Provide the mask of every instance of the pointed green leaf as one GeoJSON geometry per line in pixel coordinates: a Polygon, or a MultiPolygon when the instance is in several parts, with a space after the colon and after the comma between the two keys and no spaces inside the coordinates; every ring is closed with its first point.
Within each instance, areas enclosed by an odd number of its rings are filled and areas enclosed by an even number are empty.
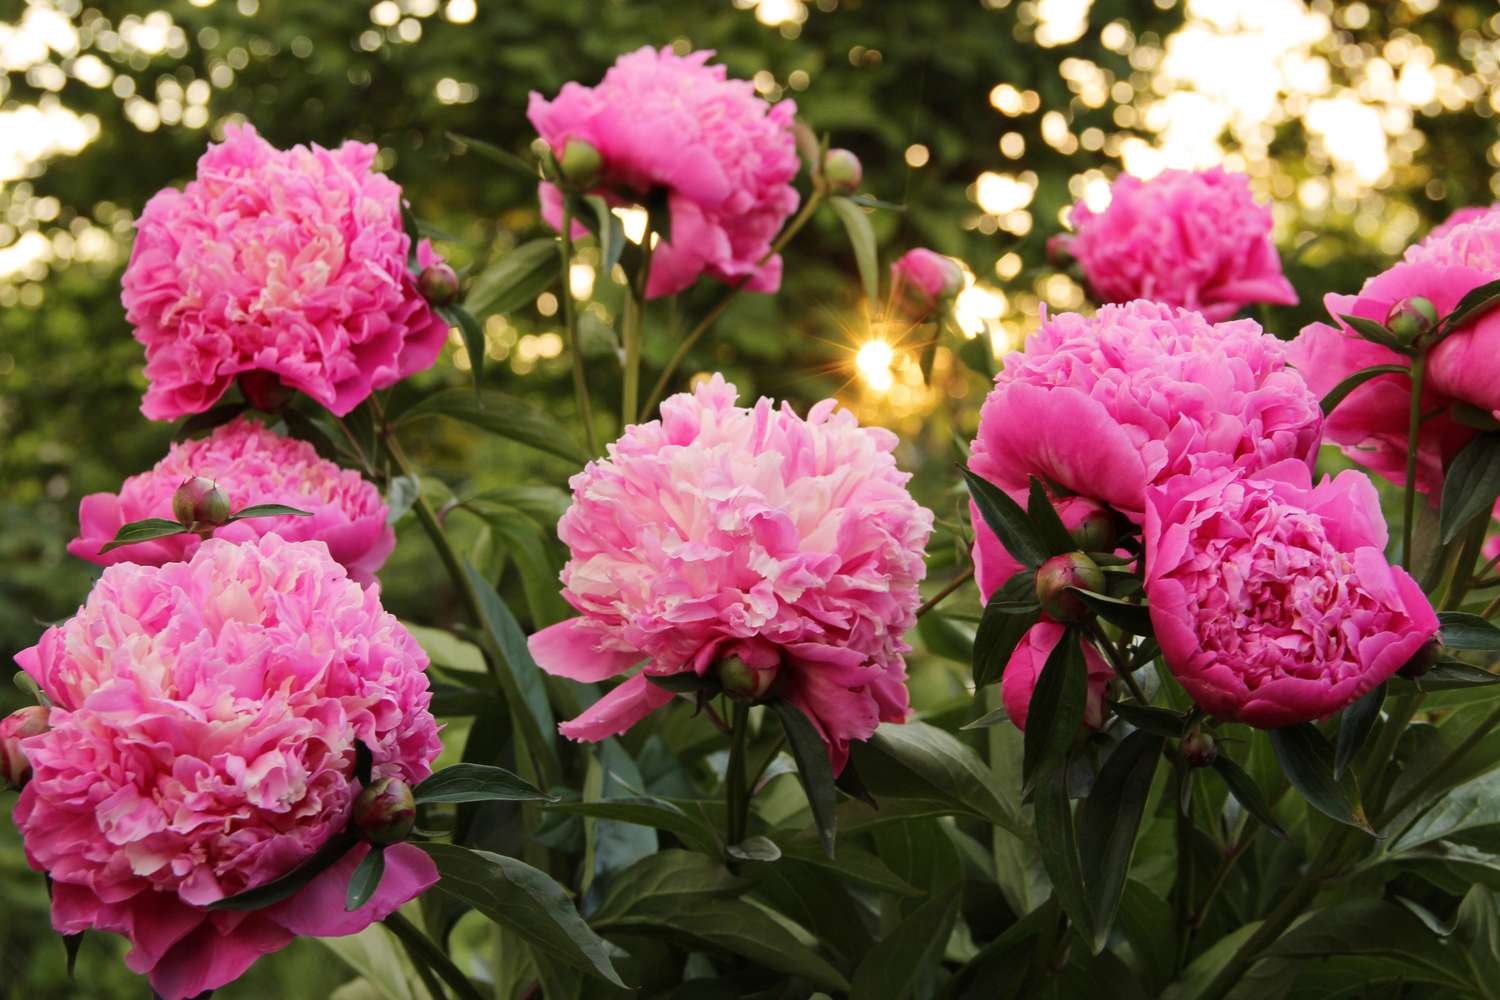
{"type": "Polygon", "coordinates": [[[522,157],[490,142],[450,131],[445,134],[449,139],[461,147],[459,152],[472,151],[490,161],[508,168],[534,182],[540,178],[540,173],[536,164],[529,162],[522,157]]]}
{"type": "Polygon", "coordinates": [[[1087,690],[1086,667],[1079,635],[1075,629],[1069,627],[1046,660],[1031,696],[1024,736],[1023,776],[1028,788],[1043,775],[1063,762],[1083,722],[1087,690]]]}
{"type": "Polygon", "coordinates": [[[471,374],[476,390],[479,386],[482,378],[486,354],[486,341],[483,329],[477,319],[469,310],[458,304],[452,304],[436,310],[451,326],[458,328],[462,338],[471,370],[471,374]]]}
{"type": "Polygon", "coordinates": [[[1413,683],[1417,691],[1432,692],[1480,687],[1500,683],[1500,676],[1487,670],[1459,661],[1449,659],[1441,660],[1413,683]]]}
{"type": "Polygon", "coordinates": [[[1321,400],[1321,409],[1325,416],[1331,414],[1338,405],[1357,389],[1375,377],[1386,374],[1410,374],[1409,366],[1385,364],[1369,367],[1355,372],[1339,382],[1321,400]]]}
{"type": "Polygon", "coordinates": [[[1493,281],[1474,288],[1463,296],[1450,313],[1440,321],[1438,329],[1440,336],[1445,336],[1461,326],[1473,322],[1500,304],[1500,281],[1493,281]]]}
{"type": "Polygon", "coordinates": [[[232,514],[226,523],[230,523],[250,518],[281,516],[311,516],[311,512],[281,504],[260,504],[248,506],[232,514]]]}
{"type": "Polygon", "coordinates": [[[976,689],[999,681],[1011,656],[1029,628],[1038,620],[1039,608],[1014,598],[1015,588],[1010,585],[1018,579],[1023,589],[1034,597],[1033,574],[1022,573],[992,594],[976,631],[973,652],[973,676],[976,689]]]}
{"type": "Polygon", "coordinates": [[[1408,348],[1381,323],[1364,317],[1344,314],[1338,317],[1362,338],[1395,351],[1403,352],[1408,348]]]}
{"type": "Polygon", "coordinates": [[[824,851],[829,857],[833,857],[836,832],[836,817],[837,793],[827,749],[821,737],[806,716],[797,706],[785,701],[777,701],[770,704],[781,723],[809,803],[824,851]]]}
{"type": "Polygon", "coordinates": [[[1095,934],[1072,811],[1066,789],[1066,768],[1055,767],[1037,778],[1033,802],[1034,818],[1039,850],[1056,897],[1079,935],[1092,946],[1095,934]]]}
{"type": "Polygon", "coordinates": [[[895,1000],[917,996],[920,983],[936,969],[943,955],[959,910],[962,893],[946,892],[935,895],[914,910],[870,950],[855,970],[850,993],[852,997],[880,997],[895,1000]]]}
{"type": "Polygon", "coordinates": [[[255,910],[281,902],[293,896],[324,871],[341,860],[348,851],[356,845],[358,839],[346,832],[340,832],[329,839],[320,850],[285,875],[262,885],[208,904],[208,909],[238,911],[255,910]]]}
{"type": "Polygon", "coordinates": [[[473,279],[463,300],[463,307],[479,321],[492,314],[507,314],[531,303],[558,280],[560,269],[558,246],[556,238],[544,237],[524,243],[509,251],[478,273],[473,279]]]}
{"type": "Polygon", "coordinates": [[[385,869],[384,846],[372,845],[352,873],[346,894],[345,911],[350,912],[357,910],[368,902],[377,890],[385,869]]]}
{"type": "Polygon", "coordinates": [[[1477,517],[1488,517],[1500,495],[1500,432],[1478,435],[1460,450],[1448,468],[1444,479],[1440,509],[1441,542],[1448,544],[1477,517]]]}
{"type": "Polygon", "coordinates": [[[1148,606],[1143,603],[1133,603],[1116,597],[1076,588],[1068,588],[1104,620],[1134,635],[1153,636],[1153,631],[1148,606]]]}
{"type": "Polygon", "coordinates": [[[1280,838],[1286,839],[1287,835],[1277,821],[1271,804],[1249,773],[1221,751],[1213,762],[1212,767],[1225,783],[1229,791],[1246,811],[1280,838]]]}
{"type": "Polygon", "coordinates": [[[471,763],[457,763],[434,773],[412,790],[417,804],[499,801],[555,801],[555,797],[547,794],[512,772],[500,767],[471,763]]]}
{"type": "Polygon", "coordinates": [[[1360,801],[1359,791],[1352,772],[1346,772],[1339,780],[1333,774],[1334,752],[1327,740],[1311,722],[1269,731],[1269,736],[1279,762],[1289,781],[1314,808],[1336,821],[1350,825],[1373,835],[1374,831],[1360,801]]]}
{"type": "Polygon", "coordinates": [[[877,245],[868,210],[842,196],[834,196],[828,200],[845,227],[853,251],[866,300],[872,304],[880,302],[877,245]]]}
{"type": "Polygon", "coordinates": [[[1135,843],[1165,740],[1160,735],[1139,730],[1126,737],[1109,756],[1077,814],[1078,844],[1091,916],[1093,953],[1098,954],[1106,943],[1118,909],[1135,848],[1135,843]]]}
{"type": "Polygon", "coordinates": [[[432,393],[403,413],[396,422],[400,427],[425,417],[438,415],[465,422],[488,432],[557,456],[582,466],[588,458],[580,447],[559,424],[554,415],[533,403],[489,389],[479,390],[453,388],[432,393]]]}
{"type": "Polygon", "coordinates": [[[1074,551],[1078,548],[1051,501],[1042,482],[1035,476],[1029,476],[1030,490],[1028,500],[1027,513],[1043,543],[1047,546],[1050,555],[1059,555],[1074,551]]]}
{"type": "Polygon", "coordinates": [[[126,545],[185,533],[189,530],[177,521],[160,518],[151,518],[125,524],[118,530],[114,538],[99,549],[101,554],[126,545]]]}
{"type": "Polygon", "coordinates": [[[1049,550],[1024,510],[1005,492],[961,465],[960,469],[969,487],[970,493],[986,524],[997,537],[1010,555],[1025,567],[1036,568],[1049,557],[1049,550]]]}
{"type": "Polygon", "coordinates": [[[1386,685],[1382,683],[1344,709],[1340,716],[1336,740],[1336,749],[1333,774],[1335,778],[1340,778],[1364,743],[1379,717],[1386,693],[1386,685]]]}
{"type": "Polygon", "coordinates": [[[695,816],[671,800],[647,796],[637,796],[588,801],[561,802],[550,806],[549,810],[647,826],[670,833],[695,851],[708,855],[717,855],[720,851],[718,831],[702,816],[695,816]]]}
{"type": "Polygon", "coordinates": [[[1443,646],[1450,649],[1489,652],[1500,652],[1500,629],[1485,619],[1475,614],[1449,611],[1439,613],[1438,617],[1441,625],[1439,634],[1443,646]]]}
{"type": "Polygon", "coordinates": [[[880,801],[882,811],[894,808],[886,796],[937,803],[942,808],[930,810],[973,815],[1018,835],[1027,827],[1012,809],[998,796],[988,767],[973,749],[947,731],[918,721],[905,724],[882,724],[868,740],[851,746],[854,760],[874,796],[880,801]]]}
{"type": "Polygon", "coordinates": [[[1185,735],[1190,717],[1166,709],[1130,702],[1110,702],[1109,707],[1124,720],[1138,729],[1175,739],[1185,735]]]}

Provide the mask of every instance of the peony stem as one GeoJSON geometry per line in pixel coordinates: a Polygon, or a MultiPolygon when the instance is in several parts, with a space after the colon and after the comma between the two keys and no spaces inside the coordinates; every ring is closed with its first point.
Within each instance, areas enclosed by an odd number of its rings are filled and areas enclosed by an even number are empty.
{"type": "Polygon", "coordinates": [[[1198,904],[1190,917],[1189,925],[1194,933],[1199,929],[1217,895],[1221,891],[1237,862],[1249,848],[1256,835],[1262,827],[1253,816],[1247,818],[1245,826],[1239,837],[1227,852],[1209,884],[1204,897],[1198,904]]]}
{"type": "Polygon", "coordinates": [[[1413,533],[1416,509],[1416,484],[1418,452],[1421,418],[1421,400],[1426,361],[1425,354],[1418,354],[1412,358],[1410,369],[1411,389],[1408,426],[1408,454],[1406,459],[1402,536],[1402,567],[1410,573],[1412,566],[1413,533]]]}
{"type": "Polygon", "coordinates": [[[1091,621],[1086,624],[1085,628],[1090,637],[1101,650],[1115,672],[1126,685],[1137,702],[1143,705],[1149,705],[1149,700],[1133,676],[1130,666],[1124,661],[1115,647],[1108,639],[1096,621],[1091,621]]]}
{"type": "Polygon", "coordinates": [[[944,586],[940,591],[921,605],[916,612],[916,618],[920,618],[932,610],[945,599],[974,577],[975,569],[972,564],[964,572],[944,586]]]}
{"type": "Polygon", "coordinates": [[[468,978],[428,936],[403,916],[398,909],[382,921],[402,944],[428,990],[436,999],[444,996],[442,988],[431,978],[433,971],[446,982],[460,1000],[483,1000],[483,995],[468,978]]]}
{"type": "Polygon", "coordinates": [[[748,829],[749,793],[746,771],[746,762],[749,727],[749,703],[736,698],[733,703],[730,750],[725,779],[725,793],[728,818],[727,842],[730,846],[740,844],[745,838],[748,829]]]}
{"type": "MultiPolygon", "coordinates": [[[[645,420],[660,402],[678,368],[696,343],[729,306],[738,292],[749,282],[751,275],[746,275],[729,287],[703,318],[684,338],[659,377],[639,414],[639,419],[645,420]]],[[[779,253],[811,218],[824,197],[821,187],[815,187],[807,202],[791,222],[784,228],[765,255],[757,263],[757,269],[779,253]]]]}
{"type": "Polygon", "coordinates": [[[1180,756],[1175,765],[1177,781],[1175,791],[1177,877],[1173,896],[1178,930],[1177,966],[1181,968],[1185,964],[1192,936],[1192,922],[1195,914],[1193,881],[1194,876],[1192,834],[1191,795],[1192,770],[1180,756]]]}
{"type": "Polygon", "coordinates": [[[654,249],[653,240],[654,228],[649,221],[642,242],[642,261],[639,271],[629,286],[624,305],[621,326],[621,336],[624,353],[624,374],[622,392],[622,428],[636,421],[640,376],[643,327],[647,305],[646,292],[648,287],[654,249]]]}
{"type": "Polygon", "coordinates": [[[572,217],[565,200],[563,210],[559,244],[562,288],[560,298],[563,312],[566,346],[571,356],[574,388],[590,457],[598,456],[599,450],[592,418],[592,409],[579,338],[576,305],[572,296],[571,273],[573,247],[571,235],[572,217]]]}

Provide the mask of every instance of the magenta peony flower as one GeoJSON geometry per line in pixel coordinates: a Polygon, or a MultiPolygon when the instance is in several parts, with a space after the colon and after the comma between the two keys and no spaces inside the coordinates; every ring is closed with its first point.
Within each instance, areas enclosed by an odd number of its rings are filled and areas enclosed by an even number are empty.
{"type": "MultiPolygon", "coordinates": [[[[377,151],[375,145],[349,142],[332,151],[316,146],[277,151],[247,125],[228,127],[224,142],[211,146],[199,161],[197,177],[181,191],[166,188],[150,200],[137,223],[138,235],[123,280],[123,301],[137,338],[146,348],[148,388],[141,410],[150,419],[168,420],[209,409],[241,372],[267,372],[341,416],[373,392],[432,365],[446,338],[448,325],[428,307],[408,270],[409,239],[401,223],[399,186],[371,169],[377,151]]],[[[424,242],[417,253],[423,267],[438,259],[424,242]]]]}
{"type": "MultiPolygon", "coordinates": [[[[1032,474],[1068,492],[1107,503],[1138,524],[1143,518],[1146,487],[1192,469],[1231,466],[1254,469],[1291,457],[1311,464],[1317,447],[1322,419],[1317,400],[1297,373],[1286,367],[1286,347],[1250,320],[1211,324],[1195,312],[1143,301],[1101,307],[1094,317],[1068,313],[1049,318],[1021,352],[1011,354],[984,404],[968,467],[1024,503],[1032,474]]],[[[976,520],[976,562],[986,562],[986,547],[994,542],[982,520],[976,520]]],[[[1001,581],[1002,566],[985,573],[992,585],[1001,581]]]]}
{"type": "Polygon", "coordinates": [[[843,767],[850,741],[867,738],[881,721],[904,721],[907,711],[903,634],[913,625],[933,514],[914,503],[891,454],[897,439],[884,428],[863,428],[831,399],[818,403],[804,419],[763,397],[753,408],[737,407],[735,388],[718,376],[662,403],[660,420],[629,427],[604,460],[594,462],[571,480],[575,500],[557,527],[572,556],[563,571],[564,595],[583,615],[545,629],[530,638],[531,651],[544,670],[579,681],[600,681],[644,661],[645,667],[560,730],[573,739],[598,740],[624,731],[673,695],[648,679],[692,671],[701,675],[732,656],[753,670],[777,672],[775,695],[800,707],[822,734],[836,767],[843,767]]]}
{"type": "MultiPolygon", "coordinates": [[[[595,88],[569,82],[551,102],[532,92],[527,117],[559,158],[570,139],[590,143],[602,160],[596,190],[620,201],[644,200],[653,189],[666,191],[671,236],[655,248],[647,290],[648,297],[668,296],[689,287],[702,273],[732,284],[746,278],[749,291],[774,292],[780,285],[782,263],[779,255],[761,263],[786,218],[798,208],[799,196],[791,184],[800,165],[791,128],[796,108],[790,99],[768,106],[748,81],[728,79],[724,66],[707,64],[713,53],[701,50],[681,57],[668,49],[643,48],[620,57],[595,88]]],[[[543,215],[554,228],[561,225],[561,197],[554,185],[541,184],[543,215]]]]}
{"type": "Polygon", "coordinates": [[[151,471],[127,478],[118,494],[98,493],[84,497],[80,506],[80,535],[67,545],[74,556],[102,565],[124,562],[155,565],[189,558],[201,545],[198,535],[184,534],[124,546],[101,555],[100,550],[125,523],[152,517],[173,519],[172,498],[180,483],[196,475],[215,481],[229,496],[234,509],[262,503],[280,503],[310,512],[311,516],[256,517],[217,528],[213,537],[234,541],[252,540],[273,531],[288,541],[321,540],[355,580],[368,584],[394,547],[395,533],[387,521],[388,509],[376,487],[358,474],[319,457],[311,444],[275,434],[252,419],[242,417],[216,428],[209,437],[172,444],[168,453],[151,471]]]}
{"type": "Polygon", "coordinates": [[[1245,306],[1260,303],[1294,305],[1299,298],[1285,277],[1271,235],[1271,211],[1253,200],[1246,177],[1216,168],[1204,171],[1168,170],[1146,182],[1125,173],[1112,184],[1110,205],[1096,214],[1081,201],[1072,209],[1071,224],[1076,233],[1067,246],[1079,264],[1093,296],[1105,303],[1142,298],[1194,309],[1215,321],[1229,318],[1245,306]]]}
{"type": "Polygon", "coordinates": [[[1500,202],[1487,206],[1466,206],[1453,211],[1444,221],[1433,227],[1422,242],[1429,242],[1438,240],[1458,226],[1483,217],[1500,208],[1500,202]]]}
{"type": "Polygon", "coordinates": [[[898,312],[916,323],[931,317],[943,301],[952,299],[963,288],[963,271],[953,259],[924,248],[913,248],[891,265],[892,299],[898,312]]]}
{"type": "MultiPolygon", "coordinates": [[[[1007,716],[1021,730],[1025,729],[1032,695],[1044,666],[1063,635],[1064,625],[1044,620],[1031,625],[1013,652],[1002,675],[1001,694],[1007,716]]],[[[1100,729],[1104,720],[1104,698],[1109,683],[1115,674],[1091,642],[1084,641],[1083,648],[1087,672],[1087,692],[1083,724],[1090,729],[1100,729]]]]}
{"type": "Polygon", "coordinates": [[[282,948],[296,936],[338,936],[357,932],[433,884],[438,874],[426,853],[408,844],[387,849],[385,875],[373,900],[351,914],[343,909],[347,884],[365,848],[357,848],[288,900],[254,912],[214,911],[207,905],[281,876],[309,857],[344,827],[357,786],[352,780],[357,740],[373,751],[375,777],[425,778],[440,748],[425,674],[427,657],[409,633],[380,606],[377,588],[353,584],[320,542],[291,543],[269,535],[246,543],[209,540],[189,560],[155,568],[123,563],[106,569],[77,616],[49,630],[16,660],[53,702],[49,731],[22,742],[33,771],[13,813],[32,866],[52,877],[52,924],[64,935],[93,928],[125,935],[133,946],[125,961],[168,1000],[195,996],[234,980],[259,956],[282,948]]]}
{"type": "Polygon", "coordinates": [[[1166,663],[1194,700],[1211,715],[1264,728],[1277,728],[1323,718],[1346,706],[1394,674],[1438,631],[1438,620],[1421,588],[1405,571],[1389,565],[1384,555],[1387,533],[1375,487],[1365,475],[1351,470],[1313,486],[1306,464],[1290,460],[1250,475],[1234,470],[1204,470],[1175,478],[1149,491],[1145,531],[1145,586],[1152,623],[1166,663]]]}

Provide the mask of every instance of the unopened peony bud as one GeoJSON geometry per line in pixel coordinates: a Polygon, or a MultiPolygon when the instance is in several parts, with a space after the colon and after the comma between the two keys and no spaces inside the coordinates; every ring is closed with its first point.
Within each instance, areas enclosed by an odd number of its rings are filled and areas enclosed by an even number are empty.
{"type": "Polygon", "coordinates": [[[409,784],[400,778],[388,777],[375,780],[356,797],[352,813],[353,826],[363,838],[373,844],[384,846],[404,841],[414,829],[416,810],[413,792],[409,784]]]}
{"type": "Polygon", "coordinates": [[[1218,750],[1216,742],[1212,735],[1194,727],[1179,743],[1179,751],[1183,761],[1192,767],[1204,767],[1212,765],[1218,756],[1218,750]]]}
{"type": "Polygon", "coordinates": [[[237,378],[237,384],[243,397],[254,409],[267,413],[278,413],[283,410],[293,397],[295,391],[282,384],[278,377],[270,372],[255,370],[241,373],[237,378]]]}
{"type": "Polygon", "coordinates": [[[592,188],[597,182],[604,166],[602,157],[597,147],[586,141],[574,138],[567,141],[558,162],[562,180],[571,187],[582,189],[592,188]]]}
{"type": "Polygon", "coordinates": [[[19,790],[27,781],[31,772],[30,764],[20,746],[22,740],[47,732],[48,710],[40,706],[30,706],[21,709],[0,720],[0,784],[19,790]]]}
{"type": "Polygon", "coordinates": [[[418,290],[429,303],[439,307],[448,305],[457,297],[459,289],[458,277],[452,267],[441,261],[425,267],[417,277],[418,290]]]}
{"type": "Polygon", "coordinates": [[[1081,499],[1073,502],[1088,508],[1070,532],[1071,537],[1081,550],[1088,552],[1108,552],[1113,550],[1118,534],[1115,516],[1109,509],[1091,500],[1081,499]]]}
{"type": "Polygon", "coordinates": [[[1105,586],[1104,574],[1096,564],[1082,551],[1051,557],[1038,568],[1036,576],[1036,592],[1043,611],[1058,622],[1078,621],[1089,613],[1089,606],[1067,588],[1077,588],[1101,593],[1105,586]]]}
{"type": "Polygon", "coordinates": [[[1429,640],[1402,666],[1397,670],[1400,676],[1410,679],[1417,679],[1428,673],[1442,658],[1442,647],[1440,642],[1435,638],[1429,640]]]}
{"type": "Polygon", "coordinates": [[[828,150],[823,159],[822,174],[831,192],[835,194],[849,194],[859,189],[862,179],[862,165],[857,156],[847,149],[836,148],[828,150]]]}
{"type": "Polygon", "coordinates": [[[184,481],[173,494],[172,505],[174,516],[185,527],[196,530],[220,526],[227,522],[231,514],[230,498],[214,481],[203,477],[193,477],[184,481]]]}
{"type": "Polygon", "coordinates": [[[775,685],[779,674],[779,665],[766,668],[755,668],[745,663],[737,657],[730,657],[719,662],[717,669],[720,682],[725,692],[732,696],[754,701],[762,700],[775,685]]]}
{"type": "Polygon", "coordinates": [[[1386,317],[1385,325],[1397,339],[1406,344],[1414,343],[1420,338],[1435,329],[1438,321],[1437,311],[1431,301],[1421,296],[1412,296],[1398,300],[1391,308],[1386,317]]]}
{"type": "Polygon", "coordinates": [[[1072,266],[1075,260],[1072,250],[1073,235],[1066,233],[1057,233],[1047,239],[1045,246],[1046,257],[1050,265],[1058,269],[1066,269],[1072,266]]]}

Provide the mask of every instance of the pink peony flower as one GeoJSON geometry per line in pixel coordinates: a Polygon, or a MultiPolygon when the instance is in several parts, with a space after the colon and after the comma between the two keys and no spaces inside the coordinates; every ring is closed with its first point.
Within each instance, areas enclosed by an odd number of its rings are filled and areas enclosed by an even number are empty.
{"type": "Polygon", "coordinates": [[[1168,170],[1145,182],[1126,173],[1114,182],[1108,207],[1096,213],[1081,201],[1072,209],[1071,224],[1076,234],[1067,246],[1079,264],[1092,294],[1103,303],[1143,298],[1198,310],[1213,321],[1227,319],[1247,305],[1259,303],[1294,305],[1299,299],[1284,275],[1271,235],[1272,223],[1270,209],[1254,202],[1246,177],[1216,168],[1204,171],[1168,170]]]}
{"type": "Polygon", "coordinates": [[[920,322],[930,317],[944,301],[953,298],[963,287],[963,271],[953,259],[924,248],[914,248],[895,261],[891,266],[892,297],[896,310],[914,322],[920,322]]]}
{"type": "MultiPolygon", "coordinates": [[[[1317,402],[1300,375],[1286,367],[1286,347],[1250,320],[1211,324],[1195,312],[1144,301],[1102,306],[1093,318],[1070,312],[1047,319],[1022,352],[1009,355],[984,404],[968,467],[1024,503],[1031,474],[1068,492],[1103,502],[1140,524],[1148,486],[1193,469],[1231,466],[1254,469],[1291,457],[1310,464],[1317,449],[1322,418],[1317,402]]],[[[976,561],[984,560],[990,532],[980,519],[976,524],[976,561]]]]}
{"type": "Polygon", "coordinates": [[[127,478],[118,494],[98,493],[84,497],[80,506],[80,535],[67,545],[74,556],[102,565],[124,562],[159,565],[192,557],[202,543],[196,534],[184,534],[123,546],[101,555],[101,549],[125,523],[152,517],[173,519],[172,498],[180,483],[197,475],[213,480],[228,494],[234,509],[262,503],[280,503],[310,512],[311,516],[257,517],[217,527],[214,537],[232,541],[252,540],[273,531],[288,541],[319,539],[360,583],[369,583],[394,547],[395,533],[387,521],[388,509],[376,487],[358,474],[319,457],[311,444],[275,434],[252,419],[242,417],[216,428],[209,437],[172,444],[168,453],[151,471],[127,478]]]}
{"type": "Polygon", "coordinates": [[[285,947],[296,935],[338,936],[357,932],[433,884],[438,874],[426,854],[410,844],[388,848],[384,878],[373,900],[351,914],[343,908],[348,881],[365,848],[360,846],[289,899],[249,913],[209,910],[208,904],[285,875],[344,828],[357,787],[352,780],[357,740],[372,750],[375,776],[421,781],[440,748],[425,674],[426,656],[411,635],[380,606],[378,588],[357,586],[319,542],[286,542],[274,534],[240,544],[210,539],[189,560],[156,567],[123,564],[107,567],[79,613],[16,658],[52,701],[49,731],[22,742],[33,771],[13,813],[32,866],[53,879],[52,921],[61,934],[97,929],[125,935],[133,946],[125,961],[168,1000],[195,996],[234,980],[259,956],[285,947]]]}
{"type": "MultiPolygon", "coordinates": [[[[1064,625],[1044,620],[1036,623],[1025,633],[1006,665],[1001,682],[1001,694],[1007,716],[1021,730],[1025,730],[1031,698],[1043,668],[1064,633],[1064,625]]],[[[1112,669],[1090,642],[1085,641],[1083,647],[1087,673],[1087,694],[1083,724],[1090,729],[1100,729],[1104,720],[1104,699],[1107,688],[1114,675],[1112,669]]]]}
{"type": "MultiPolygon", "coordinates": [[[[150,419],[169,420],[211,408],[239,373],[267,372],[341,416],[370,394],[434,363],[449,328],[428,306],[408,270],[409,239],[401,223],[399,186],[372,169],[377,147],[351,141],[332,151],[316,146],[277,151],[247,125],[228,127],[224,142],[211,146],[198,163],[198,176],[181,191],[167,188],[151,198],[137,223],[138,235],[123,280],[123,301],[137,338],[146,348],[148,388],[141,410],[150,419]]],[[[438,260],[424,241],[417,254],[423,267],[438,260]]]]}
{"type": "MultiPolygon", "coordinates": [[[[731,283],[746,279],[750,291],[773,292],[780,286],[782,263],[779,255],[762,262],[787,217],[798,208],[799,196],[791,184],[800,165],[791,128],[796,108],[790,99],[768,106],[749,81],[727,79],[725,67],[707,64],[713,53],[701,50],[681,57],[668,49],[643,48],[621,56],[595,88],[569,82],[551,102],[532,92],[527,117],[558,157],[570,139],[589,142],[603,159],[596,191],[625,202],[643,200],[654,190],[666,191],[671,236],[655,248],[647,290],[648,298],[672,295],[688,287],[703,274],[731,283]]],[[[553,185],[541,184],[543,215],[554,228],[561,225],[561,195],[553,185]]]]}
{"type": "Polygon", "coordinates": [[[883,428],[863,428],[831,399],[818,403],[804,419],[763,397],[753,408],[738,407],[736,389],[718,376],[662,403],[662,419],[629,427],[609,452],[571,480],[575,500],[557,527],[572,556],[563,571],[564,595],[583,615],[543,630],[530,638],[531,651],[544,670],[579,681],[600,681],[644,661],[646,666],[560,730],[573,739],[598,740],[624,731],[673,696],[648,678],[707,670],[733,656],[754,670],[778,672],[776,695],[798,706],[812,721],[841,769],[851,741],[867,738],[881,721],[905,721],[907,710],[903,634],[913,625],[933,514],[914,503],[891,454],[897,439],[883,428]]]}
{"type": "MultiPolygon", "coordinates": [[[[1005,548],[993,532],[989,531],[977,506],[970,500],[971,523],[976,527],[976,536],[972,551],[977,585],[985,602],[1023,567],[1005,548]]],[[[1065,527],[1072,531],[1088,516],[1098,510],[1098,505],[1081,497],[1072,496],[1054,499],[1054,506],[1065,527]]],[[[1027,506],[1025,497],[1017,497],[1023,507],[1027,506]]]]}
{"type": "Polygon", "coordinates": [[[1430,242],[1438,240],[1458,226],[1483,217],[1500,208],[1500,202],[1487,206],[1466,206],[1453,211],[1444,221],[1433,227],[1422,242],[1430,242]]]}
{"type": "Polygon", "coordinates": [[[1394,674],[1438,631],[1438,621],[1424,593],[1405,571],[1389,565],[1384,555],[1387,533],[1375,487],[1365,475],[1349,470],[1314,486],[1306,464],[1291,460],[1250,475],[1234,470],[1204,470],[1178,477],[1150,490],[1145,527],[1145,586],[1152,623],[1166,663],[1194,700],[1213,716],[1275,729],[1322,718],[1343,708],[1394,674]]]}

